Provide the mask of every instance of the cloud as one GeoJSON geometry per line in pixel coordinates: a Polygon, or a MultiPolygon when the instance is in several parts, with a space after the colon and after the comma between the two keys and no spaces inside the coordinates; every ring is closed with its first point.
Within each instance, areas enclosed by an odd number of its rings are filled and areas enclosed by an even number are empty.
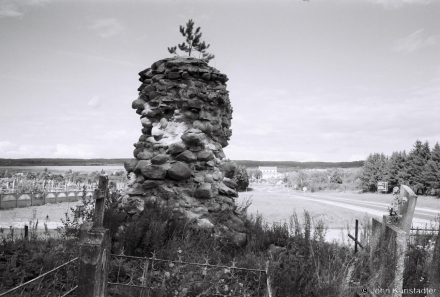
{"type": "Polygon", "coordinates": [[[127,135],[128,134],[126,130],[111,130],[113,131],[109,131],[105,134],[101,136],[99,136],[99,138],[110,139],[119,139],[127,135]]]}
{"type": "Polygon", "coordinates": [[[4,155],[5,154],[9,151],[15,149],[17,147],[16,145],[9,141],[1,141],[0,144],[0,154],[4,155]]]}
{"type": "Polygon", "coordinates": [[[88,102],[88,106],[90,106],[94,108],[98,108],[100,106],[101,102],[101,100],[99,96],[95,96],[90,100],[88,102]]]}
{"type": "Polygon", "coordinates": [[[403,6],[401,5],[409,4],[413,4],[426,5],[434,1],[431,0],[367,0],[372,2],[383,6],[386,8],[397,8],[403,6]]]}
{"type": "Polygon", "coordinates": [[[124,27],[115,19],[98,19],[100,20],[95,20],[93,24],[90,28],[94,29],[100,37],[105,38],[107,38],[118,35],[124,31],[124,27]]]}
{"type": "Polygon", "coordinates": [[[420,49],[426,47],[438,44],[440,41],[440,35],[435,35],[428,37],[423,37],[423,28],[403,38],[398,40],[394,42],[393,50],[397,52],[410,53],[420,49]]]}
{"type": "Polygon", "coordinates": [[[95,153],[93,153],[93,147],[89,145],[81,144],[68,145],[64,144],[48,145],[16,144],[9,141],[0,142],[0,153],[3,158],[90,158],[95,156],[95,153]]]}
{"type": "Polygon", "coordinates": [[[22,14],[24,13],[19,12],[16,6],[11,4],[3,4],[1,5],[0,6],[0,18],[5,17],[16,17],[24,15],[22,14]]]}
{"type": "Polygon", "coordinates": [[[57,144],[56,146],[56,150],[52,157],[57,158],[63,158],[67,157],[72,158],[90,158],[96,155],[92,152],[92,150],[91,146],[82,144],[71,145],[57,144]]]}

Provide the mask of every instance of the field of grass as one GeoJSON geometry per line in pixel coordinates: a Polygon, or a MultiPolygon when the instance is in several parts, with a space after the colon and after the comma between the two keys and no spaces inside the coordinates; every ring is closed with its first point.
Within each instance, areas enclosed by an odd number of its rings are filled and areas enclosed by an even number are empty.
{"type": "MultiPolygon", "coordinates": [[[[334,197],[350,199],[361,201],[367,201],[385,203],[390,204],[393,198],[392,194],[367,193],[338,192],[336,191],[323,191],[321,192],[309,193],[306,195],[315,196],[321,196],[330,195],[334,197]]],[[[417,199],[417,207],[436,209],[440,210],[440,199],[436,197],[432,196],[428,196],[420,195],[417,199]]]]}
{"type": "MultiPolygon", "coordinates": [[[[323,219],[329,229],[335,229],[346,228],[347,226],[354,227],[356,218],[360,221],[361,225],[363,220],[374,216],[361,212],[321,203],[296,198],[287,195],[287,189],[282,189],[282,187],[274,188],[273,192],[262,191],[269,186],[255,185],[251,185],[252,190],[247,192],[240,193],[236,203],[241,203],[247,198],[252,199],[252,204],[247,211],[254,214],[258,213],[263,215],[264,219],[270,222],[287,221],[294,211],[300,216],[306,209],[315,220],[323,219]]],[[[324,192],[306,193],[305,197],[323,197],[328,196],[363,201],[377,202],[390,204],[393,198],[391,194],[364,193],[360,194],[350,192],[322,191],[324,192]]],[[[419,196],[416,207],[420,207],[440,210],[440,199],[428,196],[419,196]]],[[[303,195],[301,191],[290,191],[290,194],[303,195]]]]}
{"type": "MultiPolygon", "coordinates": [[[[236,203],[242,203],[245,199],[249,198],[252,200],[252,204],[248,209],[248,213],[253,214],[262,214],[264,219],[269,222],[277,222],[288,221],[291,215],[295,212],[301,217],[303,214],[304,210],[308,211],[312,217],[314,221],[323,220],[329,229],[337,229],[346,228],[348,226],[354,226],[356,218],[361,222],[365,217],[370,218],[366,213],[359,212],[335,206],[323,204],[316,202],[299,199],[295,199],[294,197],[289,197],[284,193],[269,193],[256,190],[240,193],[236,203]]],[[[299,191],[298,195],[302,195],[299,191]]]]}

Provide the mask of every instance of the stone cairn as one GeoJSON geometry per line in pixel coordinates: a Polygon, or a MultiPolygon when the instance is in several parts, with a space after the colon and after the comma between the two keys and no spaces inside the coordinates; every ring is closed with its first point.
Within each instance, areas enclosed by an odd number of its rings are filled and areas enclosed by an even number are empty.
{"type": "Polygon", "coordinates": [[[233,111],[226,88],[227,76],[201,60],[190,57],[174,57],[157,61],[139,74],[142,85],[138,88],[139,98],[133,101],[132,106],[140,116],[143,131],[138,142],[134,144],[134,158],[124,164],[129,178],[125,199],[128,204],[137,205],[137,210],[142,211],[145,200],[155,202],[171,207],[173,211],[192,220],[197,228],[210,229],[217,236],[228,239],[237,246],[243,246],[246,242],[246,228],[237,211],[234,199],[239,196],[236,191],[237,185],[232,179],[235,166],[226,160],[223,148],[227,145],[232,132],[230,128],[233,111]]]}

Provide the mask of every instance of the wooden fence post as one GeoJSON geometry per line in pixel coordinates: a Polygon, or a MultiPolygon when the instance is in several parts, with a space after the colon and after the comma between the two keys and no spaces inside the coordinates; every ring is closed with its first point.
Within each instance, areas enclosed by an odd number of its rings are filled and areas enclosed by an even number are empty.
{"type": "Polygon", "coordinates": [[[78,273],[78,283],[77,296],[88,297],[106,297],[108,284],[108,268],[110,252],[110,241],[109,230],[103,229],[103,223],[105,199],[108,197],[108,177],[102,174],[99,179],[99,187],[94,191],[95,207],[93,226],[84,238],[80,238],[80,265],[78,273]]]}
{"type": "Polygon", "coordinates": [[[433,256],[430,269],[429,272],[429,290],[427,296],[430,297],[435,297],[439,295],[440,291],[440,231],[439,231],[436,237],[435,245],[433,253],[433,256]]]}
{"type": "Polygon", "coordinates": [[[398,215],[384,215],[382,223],[373,218],[372,225],[372,235],[370,249],[370,264],[371,272],[379,285],[381,289],[377,296],[385,296],[402,297],[403,279],[404,265],[407,249],[407,242],[417,201],[417,197],[414,193],[408,186],[402,185],[400,189],[399,210],[398,215]],[[407,198],[407,203],[403,204],[401,202],[403,198],[407,198]]]}

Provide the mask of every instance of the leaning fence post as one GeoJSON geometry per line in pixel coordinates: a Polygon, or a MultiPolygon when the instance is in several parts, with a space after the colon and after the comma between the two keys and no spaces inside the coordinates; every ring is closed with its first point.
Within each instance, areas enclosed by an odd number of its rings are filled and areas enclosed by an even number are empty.
{"type": "Polygon", "coordinates": [[[108,194],[108,177],[102,174],[99,179],[99,184],[98,188],[94,190],[93,198],[95,199],[95,209],[93,221],[93,226],[82,239],[80,237],[80,265],[78,275],[78,283],[77,296],[88,297],[106,297],[108,284],[108,268],[110,252],[110,242],[109,231],[103,228],[104,207],[108,194]]]}
{"type": "Polygon", "coordinates": [[[266,275],[266,281],[267,285],[268,297],[272,297],[271,287],[269,273],[269,261],[266,261],[266,269],[265,267],[266,275]]]}
{"type": "Polygon", "coordinates": [[[400,228],[408,234],[409,234],[415,209],[417,202],[417,197],[413,191],[412,190],[412,189],[405,185],[401,185],[400,192],[401,196],[407,198],[407,202],[404,208],[405,211],[402,214],[402,218],[400,222],[400,228]]]}
{"type": "Polygon", "coordinates": [[[437,235],[436,237],[435,235],[435,245],[433,253],[433,256],[429,272],[429,281],[430,281],[428,294],[426,295],[429,297],[433,297],[438,296],[438,295],[440,291],[440,230],[437,235]]]}

